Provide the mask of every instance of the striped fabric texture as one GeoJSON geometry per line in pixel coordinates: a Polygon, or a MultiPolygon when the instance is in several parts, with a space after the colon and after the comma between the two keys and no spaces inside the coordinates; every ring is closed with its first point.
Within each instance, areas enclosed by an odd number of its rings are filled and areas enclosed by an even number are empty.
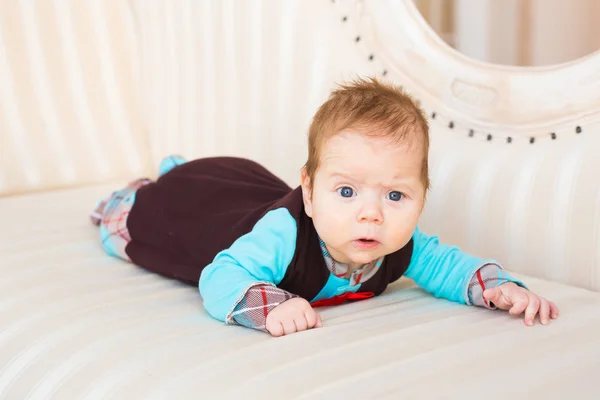
{"type": "Polygon", "coordinates": [[[166,154],[180,154],[188,158],[215,155],[239,155],[261,162],[291,185],[299,184],[299,171],[306,157],[306,135],[311,117],[335,83],[362,75],[378,76],[403,86],[420,101],[431,120],[430,168],[432,187],[420,226],[471,253],[500,260],[509,270],[600,291],[600,156],[600,52],[564,65],[537,68],[511,68],[474,62],[448,48],[424,23],[411,1],[359,2],[308,0],[237,2],[233,0],[129,1],[23,0],[0,2],[0,196],[112,181],[125,182],[155,173],[157,165],[166,154]]]}

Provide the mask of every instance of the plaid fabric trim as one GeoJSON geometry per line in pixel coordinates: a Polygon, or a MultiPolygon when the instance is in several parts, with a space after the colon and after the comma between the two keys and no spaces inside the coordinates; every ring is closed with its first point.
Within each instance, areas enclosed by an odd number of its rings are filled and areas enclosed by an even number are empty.
{"type": "Polygon", "coordinates": [[[288,300],[297,296],[277,287],[270,285],[262,284],[250,287],[240,302],[235,307],[227,320],[246,327],[266,331],[266,319],[269,312],[275,307],[288,300]]]}
{"type": "Polygon", "coordinates": [[[326,264],[328,268],[332,274],[338,277],[343,277],[347,274],[348,269],[347,265],[336,262],[328,251],[324,242],[320,237],[319,241],[322,254],[325,259],[326,264]]]}
{"type": "Polygon", "coordinates": [[[505,283],[510,282],[520,283],[503,271],[499,265],[490,263],[479,268],[473,276],[469,284],[468,291],[468,304],[485,307],[489,309],[496,309],[495,305],[484,299],[483,293],[486,289],[493,288],[505,283]]]}
{"type": "Polygon", "coordinates": [[[151,182],[149,179],[139,179],[129,183],[125,188],[114,192],[107,198],[101,201],[96,208],[90,215],[91,222],[100,226],[100,231],[102,244],[106,252],[111,255],[129,261],[131,261],[124,249],[131,240],[127,225],[127,219],[134,203],[136,191],[141,187],[151,182]]]}

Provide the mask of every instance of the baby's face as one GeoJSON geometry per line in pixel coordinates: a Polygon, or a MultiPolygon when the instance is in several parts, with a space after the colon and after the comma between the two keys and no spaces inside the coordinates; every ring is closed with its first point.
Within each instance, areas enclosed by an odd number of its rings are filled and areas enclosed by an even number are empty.
{"type": "Polygon", "coordinates": [[[306,212],[312,219],[317,232],[331,254],[337,261],[355,266],[364,264],[400,249],[409,241],[414,231],[423,206],[425,191],[421,175],[423,152],[421,145],[410,142],[396,144],[385,138],[367,137],[355,131],[345,131],[327,141],[322,150],[320,166],[312,183],[312,198],[310,198],[310,182],[304,173],[302,180],[306,212]]]}

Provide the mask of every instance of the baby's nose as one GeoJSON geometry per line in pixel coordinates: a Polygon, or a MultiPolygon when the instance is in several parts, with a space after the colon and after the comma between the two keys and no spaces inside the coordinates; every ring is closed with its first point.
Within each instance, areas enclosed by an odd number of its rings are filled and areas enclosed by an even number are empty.
{"type": "Polygon", "coordinates": [[[364,207],[359,215],[359,222],[366,222],[379,224],[383,222],[383,214],[379,206],[375,205],[369,205],[364,207]]]}

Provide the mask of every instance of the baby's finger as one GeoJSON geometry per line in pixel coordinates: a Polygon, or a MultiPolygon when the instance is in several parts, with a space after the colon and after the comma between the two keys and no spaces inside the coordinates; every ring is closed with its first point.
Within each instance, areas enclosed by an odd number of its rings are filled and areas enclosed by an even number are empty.
{"type": "Polygon", "coordinates": [[[307,328],[314,328],[317,323],[317,315],[315,311],[311,308],[304,313],[307,323],[307,328]]]}
{"type": "Polygon", "coordinates": [[[506,310],[510,309],[513,304],[503,295],[501,294],[493,301],[490,302],[497,307],[497,308],[502,310],[506,310]]]}
{"type": "Polygon", "coordinates": [[[483,293],[483,297],[488,301],[495,304],[497,308],[502,308],[500,305],[502,295],[500,290],[499,287],[497,287],[490,289],[486,289],[483,293]]]}
{"type": "Polygon", "coordinates": [[[323,326],[322,324],[322,320],[320,314],[316,313],[317,321],[315,327],[315,328],[319,328],[323,326]]]}
{"type": "Polygon", "coordinates": [[[551,318],[555,319],[558,318],[559,314],[559,312],[558,308],[555,303],[549,301],[550,313],[551,318]]]}
{"type": "Polygon", "coordinates": [[[303,314],[302,314],[295,318],[294,319],[294,320],[296,328],[296,332],[303,331],[308,329],[308,322],[305,315],[303,314]]]}
{"type": "Polygon", "coordinates": [[[540,320],[543,325],[547,325],[549,323],[550,307],[549,302],[545,299],[540,297],[540,301],[539,316],[540,320]]]}
{"type": "Polygon", "coordinates": [[[288,335],[292,333],[296,332],[296,325],[293,318],[289,318],[289,317],[284,320],[281,321],[282,327],[283,325],[284,335],[288,335]]]}
{"type": "Polygon", "coordinates": [[[529,297],[529,303],[525,312],[525,322],[528,326],[532,326],[534,323],[534,319],[540,308],[540,300],[537,296],[533,295],[527,297],[529,297]]]}
{"type": "Polygon", "coordinates": [[[267,330],[272,336],[277,337],[282,336],[284,332],[284,329],[280,321],[277,321],[271,324],[267,324],[266,328],[267,330]]]}
{"type": "Polygon", "coordinates": [[[513,299],[511,299],[512,301],[513,306],[510,308],[509,313],[513,315],[517,315],[523,312],[526,308],[529,302],[529,300],[528,296],[524,293],[520,293],[515,295],[513,299]]]}

